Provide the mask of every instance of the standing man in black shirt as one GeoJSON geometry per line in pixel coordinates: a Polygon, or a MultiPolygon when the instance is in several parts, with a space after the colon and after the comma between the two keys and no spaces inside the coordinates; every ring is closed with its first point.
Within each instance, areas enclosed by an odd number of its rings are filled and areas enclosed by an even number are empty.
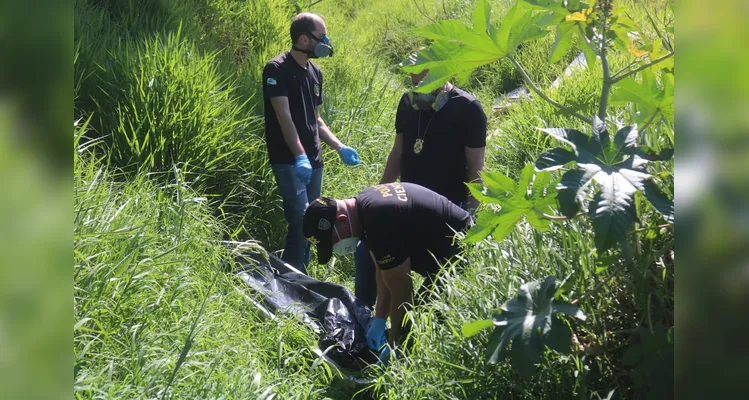
{"type": "MultiPolygon", "coordinates": [[[[430,93],[407,92],[403,94],[397,109],[395,125],[395,138],[380,184],[395,182],[400,177],[400,182],[412,182],[430,189],[447,198],[455,204],[471,212],[478,207],[478,203],[469,192],[464,182],[481,182],[479,171],[483,170],[485,151],[487,118],[479,101],[471,94],[447,82],[442,87],[430,93]]],[[[374,278],[375,268],[369,257],[366,246],[361,245],[355,255],[356,272],[355,293],[358,298],[370,306],[374,304],[377,293],[365,283],[374,278]]],[[[430,71],[426,69],[418,74],[411,74],[412,83],[415,88],[430,71]]],[[[416,64],[417,51],[407,58],[406,63],[416,64]]]]}
{"type": "Polygon", "coordinates": [[[310,59],[332,55],[333,50],[327,35],[326,25],[320,16],[309,13],[300,13],[293,19],[290,29],[292,48],[268,62],[263,71],[263,87],[266,141],[271,165],[282,197],[285,217],[289,225],[282,259],[304,273],[309,262],[310,252],[309,243],[302,233],[302,216],[309,202],[320,196],[322,182],[323,164],[320,139],[336,150],[345,165],[354,165],[361,163],[358,154],[353,148],[343,145],[330,130],[321,117],[318,108],[323,102],[323,79],[321,71],[310,59]]]}
{"type": "Polygon", "coordinates": [[[304,216],[303,225],[304,235],[317,245],[318,261],[322,264],[327,263],[333,252],[340,255],[353,253],[360,240],[365,243],[376,266],[376,278],[365,283],[375,288],[377,295],[374,319],[367,334],[367,342],[372,350],[380,350],[385,343],[385,320],[391,318],[390,341],[391,345],[401,340],[403,320],[408,304],[412,303],[413,288],[410,273],[412,269],[426,278],[417,296],[418,301],[429,290],[441,265],[458,253],[459,249],[453,235],[468,228],[471,220],[469,213],[435,192],[421,186],[409,183],[390,183],[366,189],[353,198],[342,200],[319,198],[309,204],[304,216]]]}

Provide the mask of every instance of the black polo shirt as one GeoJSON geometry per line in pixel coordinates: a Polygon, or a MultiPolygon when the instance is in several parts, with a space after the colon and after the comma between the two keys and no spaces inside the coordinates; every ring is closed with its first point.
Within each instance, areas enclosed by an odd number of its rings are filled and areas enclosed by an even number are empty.
{"type": "Polygon", "coordinates": [[[456,231],[462,231],[467,228],[470,222],[470,214],[444,197],[424,187],[409,183],[391,183],[369,187],[355,197],[358,215],[364,231],[362,239],[375,258],[382,269],[390,269],[402,264],[407,258],[411,258],[412,270],[423,275],[436,272],[439,265],[433,257],[441,261],[450,257],[457,253],[458,247],[453,239],[456,231]]]}
{"type": "Polygon", "coordinates": [[[478,148],[486,146],[486,132],[487,118],[478,100],[468,92],[453,86],[449,93],[450,99],[438,112],[430,111],[415,111],[409,104],[405,94],[401,99],[397,111],[395,124],[396,134],[402,134],[404,147],[401,159],[401,181],[416,183],[426,187],[446,197],[456,205],[466,201],[468,193],[467,187],[463,183],[467,181],[467,165],[464,147],[478,148]],[[414,146],[418,137],[424,140],[420,154],[415,153],[414,146]]]}
{"type": "Polygon", "coordinates": [[[287,51],[268,62],[263,71],[263,89],[266,143],[271,164],[295,164],[295,158],[285,141],[277,116],[270,101],[271,97],[288,97],[290,112],[301,143],[314,169],[323,166],[315,109],[323,103],[322,86],[322,74],[319,67],[309,60],[306,69],[299,65],[291,54],[287,51]]]}

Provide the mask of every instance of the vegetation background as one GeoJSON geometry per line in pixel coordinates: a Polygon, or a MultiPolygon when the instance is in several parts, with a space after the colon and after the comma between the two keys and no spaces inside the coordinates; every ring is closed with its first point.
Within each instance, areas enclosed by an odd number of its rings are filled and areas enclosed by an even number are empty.
{"type": "MultiPolygon", "coordinates": [[[[324,16],[337,55],[318,61],[325,75],[323,118],[342,141],[358,150],[364,163],[354,169],[341,165],[334,152],[327,148],[323,192],[332,197],[348,197],[379,180],[393,137],[395,104],[409,80],[396,64],[423,41],[412,29],[441,19],[471,20],[472,0],[355,0],[307,2],[288,0],[231,1],[227,0],[75,1],[74,112],[76,121],[74,151],[74,377],[76,398],[350,398],[360,390],[334,377],[308,348],[316,344],[316,334],[290,316],[266,322],[228,271],[233,267],[229,241],[247,241],[272,251],[280,249],[285,230],[279,196],[268,164],[262,129],[261,71],[267,60],[289,48],[288,24],[295,13],[308,10],[324,16]]],[[[543,236],[524,223],[503,242],[483,241],[469,248],[465,271],[447,271],[448,289],[439,301],[414,311],[415,342],[411,356],[395,360],[383,374],[368,372],[375,382],[358,395],[391,398],[589,398],[598,396],[663,398],[673,395],[673,230],[648,230],[642,239],[644,259],[628,270],[615,255],[598,257],[588,222],[574,220],[552,226],[543,236]],[[520,376],[506,363],[487,365],[485,354],[488,332],[467,339],[460,333],[463,323],[488,317],[525,282],[555,275],[589,318],[576,326],[578,341],[570,354],[545,353],[533,377],[520,376]],[[439,324],[434,316],[439,310],[445,320],[439,324]]],[[[478,96],[489,118],[486,169],[517,178],[523,167],[555,144],[539,127],[586,127],[542,101],[522,101],[503,108],[499,97],[522,84],[522,78],[507,61],[484,66],[459,85],[478,96]]],[[[550,35],[523,46],[516,57],[541,87],[548,88],[580,50],[574,45],[557,64],[547,60],[555,38],[550,35]]],[[[590,113],[596,104],[590,94],[600,90],[600,70],[580,70],[553,90],[556,99],[590,113]]],[[[353,259],[336,259],[328,266],[311,266],[307,271],[316,278],[353,287],[353,259]]],[[[659,16],[669,12],[665,1],[617,1],[642,28],[648,27],[646,11],[659,16]]],[[[514,1],[492,1],[493,22],[499,23],[514,1]]],[[[674,127],[664,122],[652,139],[658,144],[674,127]]],[[[630,118],[631,109],[623,105],[610,111],[623,120],[630,118]]],[[[646,215],[643,226],[655,225],[657,217],[646,215]]],[[[614,65],[625,66],[627,59],[613,59],[614,65]]]]}

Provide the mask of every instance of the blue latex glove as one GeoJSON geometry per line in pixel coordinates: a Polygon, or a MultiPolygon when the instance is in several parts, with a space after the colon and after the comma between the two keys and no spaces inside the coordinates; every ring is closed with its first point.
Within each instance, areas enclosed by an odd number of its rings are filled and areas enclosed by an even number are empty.
{"type": "Polygon", "coordinates": [[[386,367],[389,365],[389,362],[391,351],[389,346],[385,346],[381,352],[379,358],[379,363],[386,367]]]}
{"type": "Polygon", "coordinates": [[[296,157],[293,172],[294,175],[298,181],[305,185],[309,184],[310,180],[311,180],[312,168],[311,164],[308,158],[305,154],[303,154],[296,157]]]}
{"type": "Polygon", "coordinates": [[[385,331],[385,324],[386,322],[384,318],[375,317],[371,324],[366,336],[367,343],[371,350],[379,351],[386,342],[385,331]]]}
{"type": "Polygon", "coordinates": [[[359,156],[356,150],[348,146],[344,146],[338,150],[339,157],[341,158],[342,162],[346,165],[352,166],[361,163],[359,156]]]}

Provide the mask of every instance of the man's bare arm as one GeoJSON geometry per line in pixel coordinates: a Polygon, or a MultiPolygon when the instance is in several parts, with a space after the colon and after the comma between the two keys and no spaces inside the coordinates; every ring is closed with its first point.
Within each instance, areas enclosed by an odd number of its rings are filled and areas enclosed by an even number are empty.
{"type": "Polygon", "coordinates": [[[376,273],[377,295],[375,310],[375,317],[379,317],[385,319],[387,319],[390,314],[390,303],[391,298],[390,293],[384,283],[382,275],[382,271],[380,268],[371,252],[369,253],[376,267],[376,273]]]}
{"type": "MultiPolygon", "coordinates": [[[[470,147],[465,147],[465,151],[467,166],[467,182],[482,182],[482,180],[479,172],[483,170],[485,154],[485,147],[472,148],[470,147]]],[[[479,206],[479,202],[472,195],[469,190],[467,200],[467,210],[474,210],[479,206]]]]}
{"type": "Polygon", "coordinates": [[[315,111],[316,115],[318,124],[318,133],[322,141],[326,143],[338,152],[343,146],[342,142],[332,133],[327,125],[321,117],[318,110],[315,111]]]}
{"type": "Polygon", "coordinates": [[[396,181],[400,177],[401,167],[401,160],[403,152],[403,134],[396,134],[393,146],[389,154],[380,184],[391,183],[396,181]]]}
{"type": "Polygon", "coordinates": [[[385,285],[390,293],[390,315],[391,325],[389,339],[390,344],[393,345],[399,340],[402,329],[403,321],[406,311],[410,308],[412,301],[412,283],[410,274],[411,266],[409,258],[400,265],[394,268],[382,271],[382,277],[385,285]]]}
{"type": "Polygon", "coordinates": [[[299,139],[298,133],[293,122],[289,106],[288,98],[284,96],[279,96],[275,97],[271,97],[270,100],[282,131],[285,141],[295,158],[306,153],[299,139]]]}

